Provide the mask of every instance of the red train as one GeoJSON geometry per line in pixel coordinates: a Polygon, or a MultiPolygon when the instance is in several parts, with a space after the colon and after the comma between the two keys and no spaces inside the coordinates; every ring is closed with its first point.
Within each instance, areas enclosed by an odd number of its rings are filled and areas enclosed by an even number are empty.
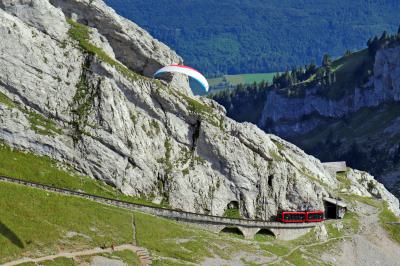
{"type": "Polygon", "coordinates": [[[294,212],[286,211],[282,211],[278,213],[277,217],[277,221],[285,223],[303,223],[320,222],[324,221],[324,211],[306,211],[294,212]]]}

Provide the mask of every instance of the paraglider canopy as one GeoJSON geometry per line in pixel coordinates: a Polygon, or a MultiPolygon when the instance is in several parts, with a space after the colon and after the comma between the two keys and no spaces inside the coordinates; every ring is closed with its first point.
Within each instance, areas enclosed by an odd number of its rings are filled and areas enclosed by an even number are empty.
{"type": "Polygon", "coordinates": [[[173,64],[173,65],[166,66],[158,70],[154,75],[154,77],[157,77],[163,74],[168,73],[179,73],[184,74],[196,80],[208,93],[209,85],[206,78],[198,71],[190,67],[182,65],[173,64]]]}

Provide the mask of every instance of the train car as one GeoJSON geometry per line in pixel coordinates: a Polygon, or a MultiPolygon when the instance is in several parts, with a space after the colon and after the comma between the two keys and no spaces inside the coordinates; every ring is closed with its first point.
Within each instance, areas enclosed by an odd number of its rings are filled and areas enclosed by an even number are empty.
{"type": "Polygon", "coordinates": [[[308,223],[315,222],[320,222],[324,221],[324,211],[307,211],[306,214],[306,222],[310,222],[308,223]]]}
{"type": "Polygon", "coordinates": [[[302,223],[306,222],[306,212],[299,212],[285,211],[281,211],[283,212],[279,212],[277,216],[277,221],[285,223],[302,223]]]}
{"type": "Polygon", "coordinates": [[[296,211],[298,212],[292,211],[282,211],[278,213],[277,217],[277,221],[285,223],[307,223],[320,222],[324,221],[324,211],[296,211]]]}

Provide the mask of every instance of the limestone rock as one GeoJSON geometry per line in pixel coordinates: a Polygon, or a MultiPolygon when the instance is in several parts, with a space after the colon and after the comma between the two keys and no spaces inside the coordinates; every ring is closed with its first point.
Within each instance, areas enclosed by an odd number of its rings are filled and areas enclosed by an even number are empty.
{"type": "Polygon", "coordinates": [[[320,241],[322,242],[327,240],[328,238],[328,233],[324,224],[320,224],[316,226],[314,230],[315,230],[316,238],[320,241]]]}
{"type": "Polygon", "coordinates": [[[347,173],[347,177],[352,181],[352,184],[349,192],[360,196],[371,197],[385,200],[388,204],[389,209],[394,213],[400,217],[399,200],[392,194],[380,183],[375,180],[373,176],[365,172],[357,170],[352,169],[347,173]]]}
{"type": "Polygon", "coordinates": [[[67,17],[71,17],[73,13],[77,17],[77,21],[89,26],[97,29],[99,33],[105,36],[116,54],[117,59],[133,70],[146,76],[150,77],[160,68],[166,65],[174,63],[181,63],[184,61],[177,54],[165,45],[153,38],[145,31],[132,22],[119,16],[109,7],[103,1],[97,0],[93,1],[89,0],[49,0],[53,5],[62,9],[62,10],[67,17]]]}
{"type": "Polygon", "coordinates": [[[68,25],[65,20],[64,14],[58,9],[51,5],[48,0],[0,0],[0,7],[9,13],[19,18],[26,23],[40,31],[41,31],[58,40],[61,41],[67,37],[68,25]]]}

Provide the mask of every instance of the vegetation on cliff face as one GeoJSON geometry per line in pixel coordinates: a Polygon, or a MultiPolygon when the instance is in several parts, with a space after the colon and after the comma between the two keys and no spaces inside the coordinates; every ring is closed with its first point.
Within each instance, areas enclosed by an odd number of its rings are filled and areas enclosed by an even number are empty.
{"type": "Polygon", "coordinates": [[[137,80],[140,76],[109,56],[107,53],[100,48],[94,45],[90,41],[90,33],[91,35],[90,29],[86,26],[75,21],[71,19],[66,20],[71,26],[70,31],[69,29],[69,34],[72,39],[77,41],[80,47],[85,51],[90,54],[95,55],[101,60],[116,68],[116,70],[123,74],[127,78],[133,80],[137,80]]]}
{"type": "Polygon", "coordinates": [[[386,170],[398,165],[400,161],[400,150],[392,148],[398,143],[399,135],[394,131],[384,129],[393,128],[397,128],[397,119],[400,115],[400,106],[395,103],[391,103],[371,108],[364,108],[337,121],[333,121],[316,128],[302,137],[301,139],[296,137],[292,140],[298,145],[302,147],[308,152],[313,154],[324,161],[341,160],[346,160],[348,164],[358,169],[365,169],[375,175],[379,176],[386,170]],[[362,145],[362,143],[368,143],[368,145],[362,145]],[[381,142],[384,138],[385,142],[381,142]]]}
{"type": "MultiPolygon", "coordinates": [[[[68,33],[72,39],[78,42],[80,48],[84,50],[87,53],[95,56],[102,61],[112,66],[127,78],[133,81],[140,79],[146,79],[150,81],[150,79],[139,75],[114,59],[101,49],[90,42],[90,28],[71,19],[67,20],[71,27],[68,33]]],[[[81,78],[77,86],[77,92],[74,98],[77,105],[73,112],[77,116],[77,120],[74,125],[78,132],[78,133],[82,133],[84,127],[92,105],[93,99],[96,93],[94,86],[89,85],[84,74],[90,66],[85,64],[81,78]]],[[[187,104],[190,111],[198,115],[215,126],[219,127],[220,125],[218,119],[213,114],[213,109],[209,106],[192,97],[186,95],[178,90],[174,90],[168,89],[170,93],[174,93],[181,97],[187,104]]],[[[156,80],[151,81],[159,88],[167,89],[166,87],[160,84],[160,81],[156,80]]]]}
{"type": "Polygon", "coordinates": [[[75,174],[73,169],[45,156],[39,156],[29,152],[13,149],[4,144],[0,143],[0,174],[3,175],[51,186],[79,191],[100,196],[142,204],[156,206],[160,206],[155,204],[154,204],[149,200],[124,195],[118,190],[100,181],[92,179],[89,177],[75,174]]]}
{"type": "Polygon", "coordinates": [[[383,207],[381,212],[379,216],[381,224],[386,231],[388,232],[392,239],[400,243],[400,228],[399,224],[393,224],[396,223],[400,223],[400,218],[395,216],[387,207],[387,203],[383,203],[383,207]]]}
{"type": "Polygon", "coordinates": [[[29,121],[31,125],[31,129],[40,134],[53,136],[58,134],[62,134],[62,131],[51,119],[47,118],[33,110],[29,110],[24,108],[19,104],[14,102],[10,99],[4,94],[0,92],[0,102],[9,108],[15,108],[24,113],[29,121]]]}
{"type": "Polygon", "coordinates": [[[147,30],[154,36],[167,44],[183,56],[187,64],[195,66],[210,76],[220,76],[224,74],[253,73],[283,71],[297,65],[303,65],[312,60],[319,61],[325,51],[337,57],[347,50],[360,49],[363,45],[363,41],[373,34],[378,34],[384,30],[397,30],[400,7],[399,2],[394,0],[373,2],[360,0],[352,1],[301,1],[289,0],[283,1],[275,0],[266,2],[261,0],[245,1],[230,0],[226,1],[199,0],[195,1],[187,1],[151,0],[147,1],[133,0],[106,0],[118,13],[134,21],[147,30]]]}

